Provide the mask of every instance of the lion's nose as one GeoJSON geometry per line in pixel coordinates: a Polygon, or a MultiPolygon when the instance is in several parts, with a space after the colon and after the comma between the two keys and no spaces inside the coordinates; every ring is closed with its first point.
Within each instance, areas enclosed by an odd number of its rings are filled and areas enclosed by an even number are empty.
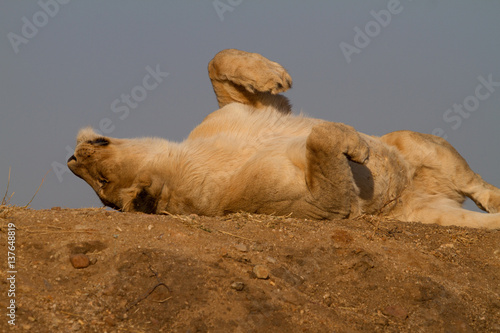
{"type": "Polygon", "coordinates": [[[67,163],[68,163],[73,160],[76,161],[78,160],[76,159],[75,155],[73,155],[68,159],[67,163]]]}

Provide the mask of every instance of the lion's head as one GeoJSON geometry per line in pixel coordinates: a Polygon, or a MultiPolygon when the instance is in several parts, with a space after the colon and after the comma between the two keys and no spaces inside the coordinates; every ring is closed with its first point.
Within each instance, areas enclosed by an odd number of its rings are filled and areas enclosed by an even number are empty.
{"type": "Polygon", "coordinates": [[[122,189],[130,187],[136,175],[140,162],[138,158],[134,158],[133,149],[130,145],[129,140],[111,138],[100,135],[94,132],[92,128],[88,127],[80,130],[77,136],[77,143],[74,154],[68,159],[67,164],[69,168],[74,174],[87,182],[94,190],[104,205],[117,209],[123,209],[123,204],[121,194],[122,189]]]}

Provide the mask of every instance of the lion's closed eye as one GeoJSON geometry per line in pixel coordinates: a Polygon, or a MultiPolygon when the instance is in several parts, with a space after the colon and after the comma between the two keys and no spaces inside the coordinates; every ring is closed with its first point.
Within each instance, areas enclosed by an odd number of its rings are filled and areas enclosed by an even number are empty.
{"type": "Polygon", "coordinates": [[[106,146],[110,144],[110,141],[108,139],[103,137],[99,137],[99,138],[93,140],[89,140],[89,143],[93,145],[100,146],[106,146]]]}

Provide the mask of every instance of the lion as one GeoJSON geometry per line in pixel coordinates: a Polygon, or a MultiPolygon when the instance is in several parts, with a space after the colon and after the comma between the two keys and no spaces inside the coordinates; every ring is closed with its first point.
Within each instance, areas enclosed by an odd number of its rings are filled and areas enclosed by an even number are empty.
{"type": "Polygon", "coordinates": [[[155,214],[193,214],[217,216],[240,211],[262,214],[289,215],[298,218],[323,219],[352,218],[365,214],[377,215],[410,222],[415,221],[449,226],[500,229],[500,190],[484,181],[446,140],[436,136],[409,131],[397,131],[378,137],[358,132],[351,126],[292,114],[290,101],[282,93],[292,87],[292,78],[282,66],[256,53],[228,49],[220,52],[209,62],[208,71],[220,109],[210,114],[180,143],[154,138],[120,139],[99,135],[90,128],[80,129],[74,154],[67,162],[69,169],[93,188],[104,205],[126,212],[141,212],[155,214]],[[462,204],[467,196],[488,214],[463,209],[462,204]]]}

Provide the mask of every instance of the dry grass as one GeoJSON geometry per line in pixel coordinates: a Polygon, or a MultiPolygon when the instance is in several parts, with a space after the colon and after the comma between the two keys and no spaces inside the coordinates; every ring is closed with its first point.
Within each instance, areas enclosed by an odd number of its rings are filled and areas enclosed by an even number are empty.
{"type": "Polygon", "coordinates": [[[9,167],[9,172],[8,177],[7,188],[5,193],[2,199],[0,206],[7,206],[11,199],[14,194],[14,191],[8,199],[7,197],[9,189],[10,183],[11,167],[9,167]]]}
{"type": "MultiPolygon", "coordinates": [[[[9,197],[9,193],[11,174],[11,167],[9,167],[7,186],[5,193],[0,203],[0,208],[4,209],[7,206],[11,206],[10,202],[15,192],[12,192],[9,197]]],[[[39,186],[30,200],[26,205],[22,206],[24,208],[28,208],[31,204],[35,198],[44,182],[46,177],[50,171],[49,169],[43,177],[41,182],[39,186]]]]}

